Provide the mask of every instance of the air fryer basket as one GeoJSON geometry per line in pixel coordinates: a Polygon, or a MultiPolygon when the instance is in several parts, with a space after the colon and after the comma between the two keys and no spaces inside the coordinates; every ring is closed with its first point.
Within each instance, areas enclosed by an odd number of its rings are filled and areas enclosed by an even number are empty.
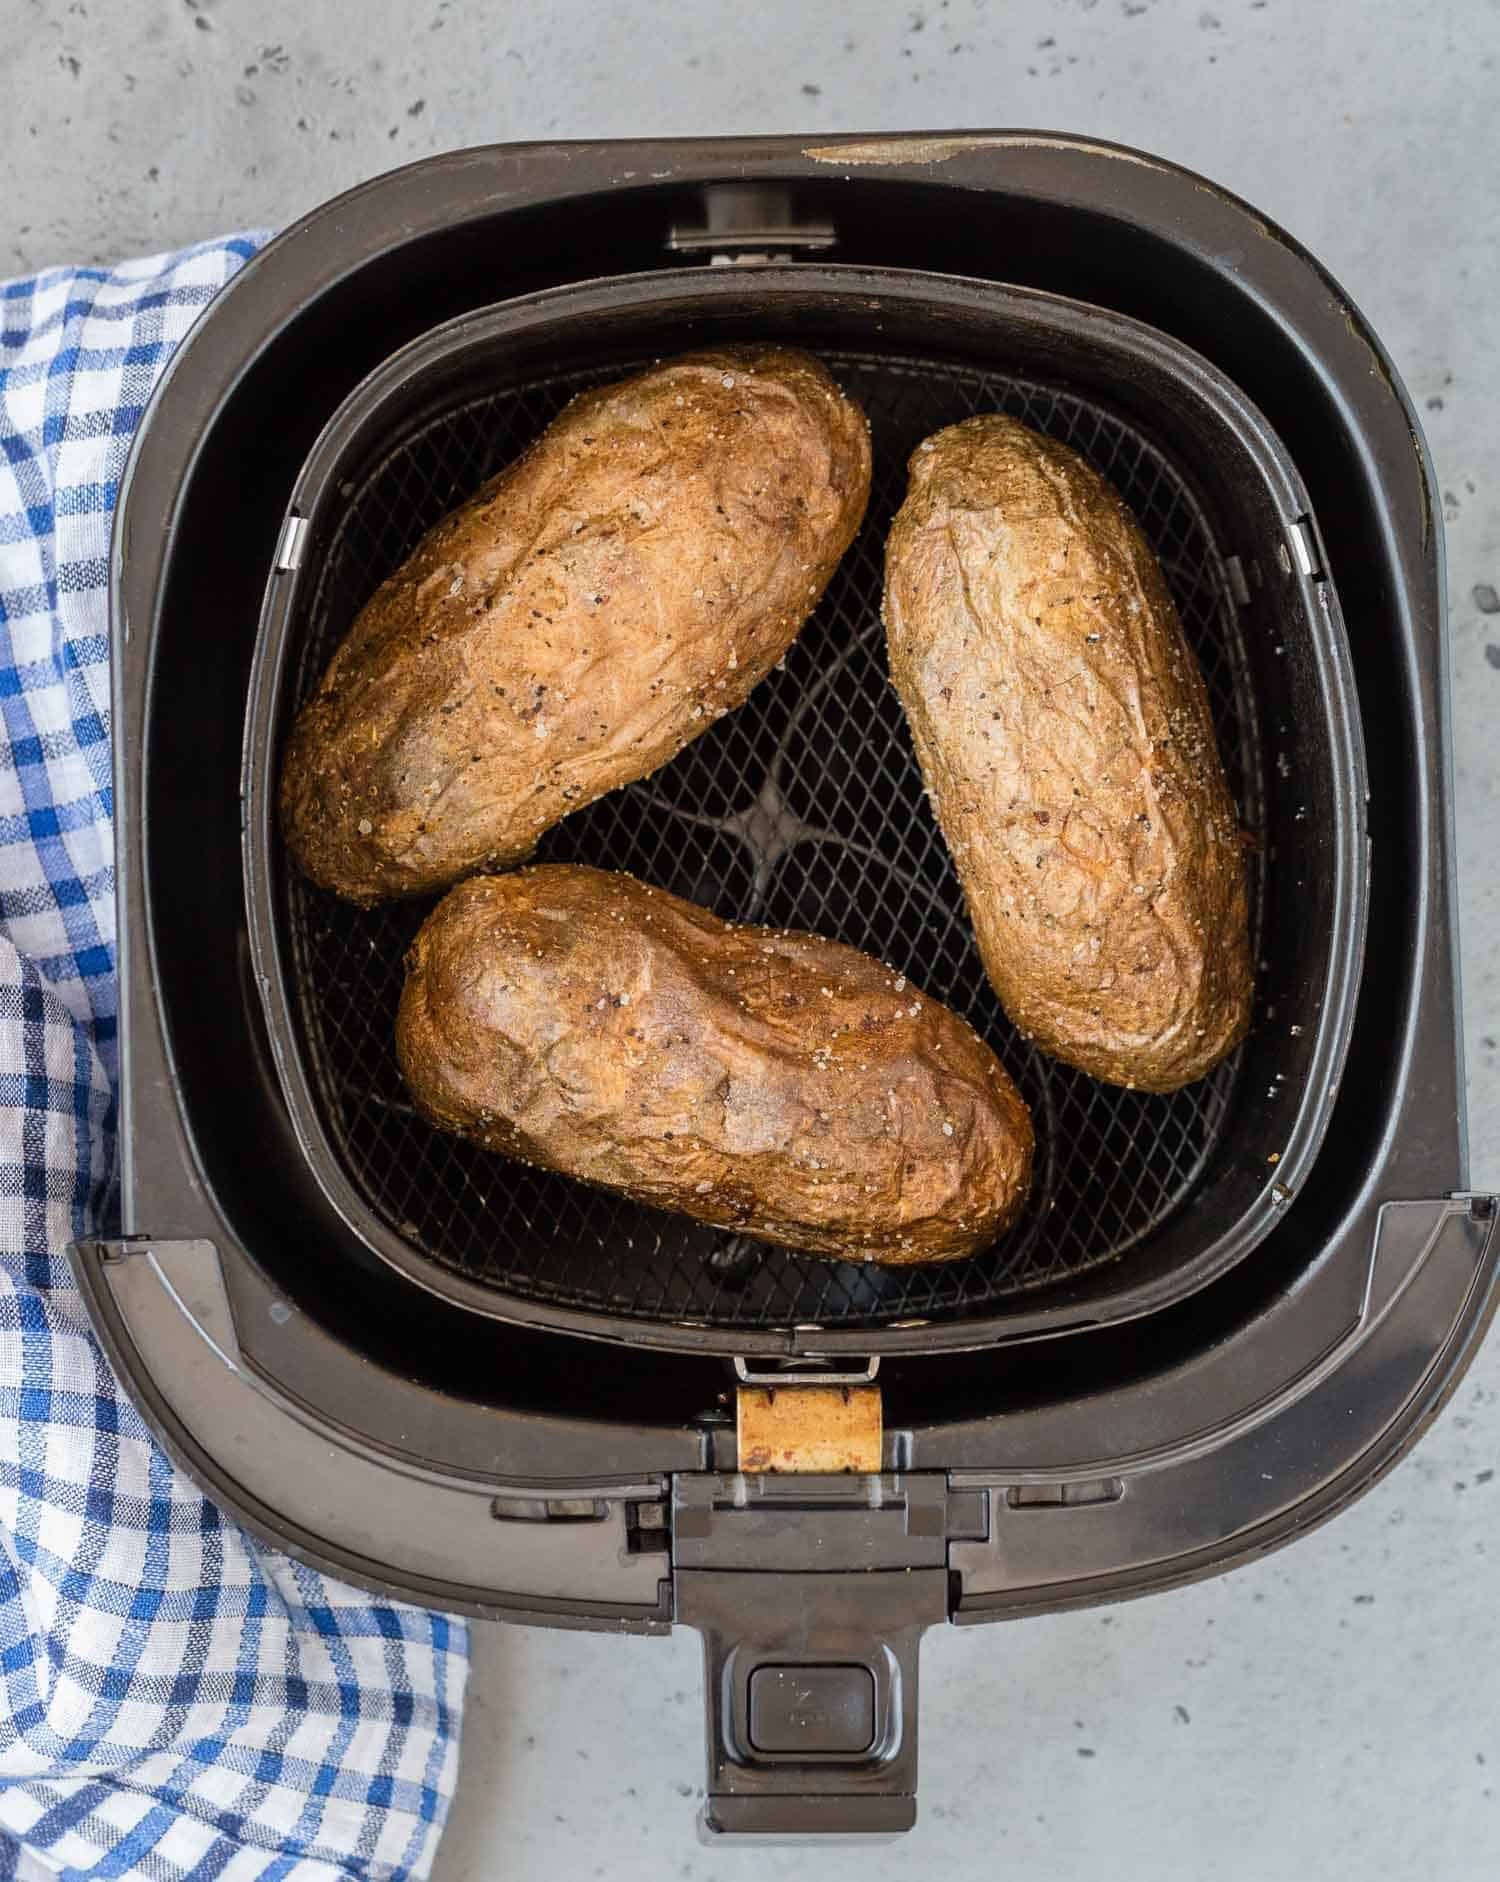
{"type": "Polygon", "coordinates": [[[1133,324],[1044,296],[906,277],[807,268],[654,278],[542,295],[458,322],[407,349],[351,396],[311,454],[291,506],[306,523],[299,566],[272,575],[253,680],[245,766],[247,887],[269,1031],[299,1136],[331,1198],[373,1248],[427,1286],[488,1312],[593,1332],[740,1351],[962,1343],[1139,1313],[1200,1285],[1253,1248],[1307,1171],[1336,1084],[1362,937],[1361,753],[1348,717],[1347,649],[1304,499],[1273,438],[1205,364],[1133,324]],[[391,1044],[404,952],[430,901],[360,912],[300,879],[270,827],[278,742],[362,603],[432,523],[529,442],[579,388],[714,336],[782,334],[812,345],[872,418],[876,481],[862,533],[784,664],[747,702],[655,775],[573,816],[546,837],[538,856],[626,869],[738,919],[811,928],[869,950],[965,1015],[999,1052],[1033,1107],[1039,1144],[1034,1194],[1022,1223],[983,1255],[960,1263],[892,1270],[776,1251],[491,1156],[427,1126],[404,1095],[391,1044]],[[1070,443],[1118,485],[1156,550],[1204,671],[1247,842],[1260,973],[1253,1037],[1209,1078],[1169,1098],[1121,1091],[1049,1061],[1014,1034],[987,983],[885,669],[879,605],[883,543],[914,445],[943,423],[1002,409],[1070,443]]]}

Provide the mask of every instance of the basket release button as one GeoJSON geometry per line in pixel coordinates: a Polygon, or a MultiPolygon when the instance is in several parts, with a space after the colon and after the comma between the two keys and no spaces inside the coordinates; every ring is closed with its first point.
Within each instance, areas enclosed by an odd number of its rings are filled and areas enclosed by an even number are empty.
{"type": "Polygon", "coordinates": [[[748,1681],[749,1738],[755,1751],[784,1755],[855,1756],[870,1751],[875,1739],[875,1680],[869,1668],[858,1664],[764,1665],[755,1668],[748,1681]]]}

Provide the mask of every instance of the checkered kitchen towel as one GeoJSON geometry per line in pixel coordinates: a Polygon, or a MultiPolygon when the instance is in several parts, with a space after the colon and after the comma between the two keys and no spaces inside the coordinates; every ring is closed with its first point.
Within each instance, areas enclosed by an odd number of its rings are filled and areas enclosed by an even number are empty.
{"type": "Polygon", "coordinates": [[[111,515],[130,439],[157,375],[203,306],[254,250],[255,240],[237,238],[110,270],[57,270],[0,287],[0,1276],[0,1882],[19,1876],[265,1879],[396,1878],[426,1874],[454,1781],[467,1649],[463,1624],[346,1589],[259,1546],[228,1522],[165,1458],[118,1387],[92,1337],[62,1251],[107,1209],[113,1157],[115,1034],[106,572],[111,515]]]}

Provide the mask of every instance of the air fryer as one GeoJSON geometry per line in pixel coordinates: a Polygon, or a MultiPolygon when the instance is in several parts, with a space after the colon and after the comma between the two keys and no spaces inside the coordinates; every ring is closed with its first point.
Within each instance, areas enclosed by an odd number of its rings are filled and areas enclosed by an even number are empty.
{"type": "Polygon", "coordinates": [[[1417,419],[1374,335],[1310,257],[1232,197],[1157,160],[1059,137],[1003,134],[848,141],[808,150],[788,139],[499,148],[435,159],[366,186],[283,234],[212,305],[164,379],[137,441],[118,510],[113,593],[122,1064],[120,1233],[75,1251],[80,1283],[119,1373],[172,1453],[253,1531],[346,1580],[491,1617],[649,1632],[693,1625],[705,1640],[710,1834],[756,1836],[893,1834],[915,1816],[918,1644],[923,1630],[1123,1597],[1234,1565],[1332,1513],[1398,1458],[1454,1387],[1494,1307],[1493,1199],[1467,1193],[1457,1017],[1440,529],[1417,419]],[[559,825],[544,855],[630,869],[736,917],[810,926],[872,950],[972,1019],[1020,1080],[1039,1127],[1038,1181],[1024,1221],[985,1256],[894,1272],[765,1249],[505,1163],[429,1130],[403,1097],[389,1042],[403,951],[425,905],[359,912],[302,883],[280,849],[271,809],[279,740],[355,610],[428,525],[538,432],[572,391],[667,351],[744,335],[813,347],[871,413],[878,473],[865,528],[781,671],[667,768],[559,825]],[[1112,1090],[1040,1058],[1010,1031],[985,981],[881,664],[878,564],[910,448],[940,423],[998,408],[1065,438],[1116,482],[1143,521],[1201,660],[1251,854],[1258,992],[1250,1038],[1210,1079],[1168,1099],[1112,1090]],[[755,1469],[736,1421],[777,1420],[795,1466],[834,1399],[862,1421],[857,1470],[755,1469]]]}

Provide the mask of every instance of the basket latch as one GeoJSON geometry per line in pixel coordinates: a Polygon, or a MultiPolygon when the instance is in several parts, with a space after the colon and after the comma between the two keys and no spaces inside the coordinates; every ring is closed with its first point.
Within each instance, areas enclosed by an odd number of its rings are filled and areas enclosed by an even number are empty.
{"type": "Polygon", "coordinates": [[[875,1379],[879,1361],[872,1357],[862,1370],[837,1371],[805,1364],[758,1372],[742,1359],[735,1360],[737,1468],[745,1474],[806,1474],[879,1473],[883,1464],[883,1419],[881,1391],[875,1379]]]}

